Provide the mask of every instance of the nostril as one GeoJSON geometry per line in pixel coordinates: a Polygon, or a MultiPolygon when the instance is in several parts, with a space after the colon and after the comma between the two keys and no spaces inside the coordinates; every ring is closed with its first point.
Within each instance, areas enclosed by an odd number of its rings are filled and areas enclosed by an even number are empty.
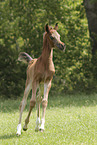
{"type": "Polygon", "coordinates": [[[51,35],[50,37],[52,41],[54,39],[51,35]]]}

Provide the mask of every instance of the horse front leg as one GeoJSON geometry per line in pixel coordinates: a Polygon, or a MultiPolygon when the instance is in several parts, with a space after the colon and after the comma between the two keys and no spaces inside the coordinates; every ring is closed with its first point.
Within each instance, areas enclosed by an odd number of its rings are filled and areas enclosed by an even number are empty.
{"type": "Polygon", "coordinates": [[[44,97],[42,101],[42,116],[41,125],[39,130],[42,132],[44,131],[45,118],[45,114],[48,102],[48,94],[51,87],[51,81],[44,83],[44,97]]]}

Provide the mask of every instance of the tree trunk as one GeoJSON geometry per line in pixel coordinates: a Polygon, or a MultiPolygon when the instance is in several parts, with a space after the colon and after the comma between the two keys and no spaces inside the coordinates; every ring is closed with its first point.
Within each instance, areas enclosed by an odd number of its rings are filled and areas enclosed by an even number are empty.
{"type": "Polygon", "coordinates": [[[86,12],[87,20],[88,18],[88,24],[89,28],[90,36],[92,39],[92,52],[94,56],[97,50],[97,0],[84,0],[84,4],[86,12]]]}

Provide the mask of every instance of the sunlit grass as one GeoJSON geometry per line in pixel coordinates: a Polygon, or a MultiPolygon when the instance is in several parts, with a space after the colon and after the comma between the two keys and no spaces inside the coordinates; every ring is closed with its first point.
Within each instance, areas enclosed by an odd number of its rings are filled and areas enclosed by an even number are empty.
{"type": "MultiPolygon", "coordinates": [[[[97,144],[97,94],[93,94],[95,95],[62,95],[50,96],[48,106],[46,111],[46,115],[45,132],[43,133],[39,132],[35,132],[36,113],[36,109],[33,110],[28,128],[27,132],[22,131],[22,135],[19,137],[16,136],[16,130],[18,122],[19,114],[18,107],[19,109],[20,100],[22,99],[15,100],[11,99],[7,100],[1,99],[0,102],[0,145],[92,145],[97,144]]],[[[25,118],[26,118],[29,107],[29,101],[28,99],[28,104],[23,114],[22,125],[23,127],[25,118]]]]}

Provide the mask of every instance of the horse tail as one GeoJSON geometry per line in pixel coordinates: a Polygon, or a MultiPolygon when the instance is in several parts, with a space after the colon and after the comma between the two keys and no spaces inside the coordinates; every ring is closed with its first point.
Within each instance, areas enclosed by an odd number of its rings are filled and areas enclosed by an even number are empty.
{"type": "Polygon", "coordinates": [[[24,52],[20,52],[18,59],[20,61],[24,62],[25,63],[29,63],[32,59],[32,57],[28,54],[24,52]]]}

